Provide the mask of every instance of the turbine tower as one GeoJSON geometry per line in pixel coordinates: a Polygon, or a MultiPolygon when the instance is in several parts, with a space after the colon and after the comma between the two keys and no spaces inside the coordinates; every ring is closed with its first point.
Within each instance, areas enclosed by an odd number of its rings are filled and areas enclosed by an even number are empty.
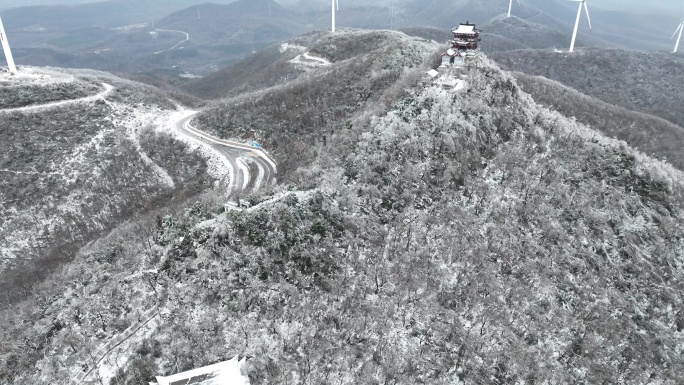
{"type": "Polygon", "coordinates": [[[577,34],[583,6],[586,12],[590,30],[592,29],[591,24],[588,8],[586,0],[570,0],[575,1],[579,3],[578,13],[577,16],[571,43],[570,47],[569,52],[573,52],[575,44],[577,34]]]}
{"type": "MultiPolygon", "coordinates": [[[[509,4],[508,15],[507,17],[511,18],[511,13],[513,1],[514,0],[510,0],[509,4]]],[[[520,0],[517,0],[517,1],[520,6],[520,0]]]]}
{"type": "Polygon", "coordinates": [[[0,39],[4,52],[10,73],[13,75],[17,73],[16,67],[13,58],[10,48],[6,33],[1,19],[0,20],[0,39]]]}
{"type": "Polygon", "coordinates": [[[677,53],[680,42],[681,41],[682,33],[684,30],[684,9],[683,7],[682,16],[682,20],[679,25],[677,29],[672,36],[671,39],[678,33],[679,33],[675,46],[673,53],[677,53]]]}
{"type": "Polygon", "coordinates": [[[336,30],[336,11],[340,10],[339,9],[339,1],[337,0],[332,0],[332,27],[331,31],[334,33],[336,30]]]}

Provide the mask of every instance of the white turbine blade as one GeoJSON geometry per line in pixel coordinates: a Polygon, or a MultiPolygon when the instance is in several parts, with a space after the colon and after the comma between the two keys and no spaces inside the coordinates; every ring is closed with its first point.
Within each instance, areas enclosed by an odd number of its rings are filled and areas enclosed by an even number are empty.
{"type": "Polygon", "coordinates": [[[571,43],[569,50],[569,52],[573,52],[574,51],[574,47],[576,40],[577,33],[581,16],[582,6],[583,1],[582,0],[578,0],[579,4],[577,16],[576,21],[574,27],[571,43]]]}
{"type": "Polygon", "coordinates": [[[510,0],[509,2],[508,17],[512,16],[511,15],[512,5],[513,0],[510,0]]]}
{"type": "Polygon", "coordinates": [[[9,44],[7,36],[1,18],[0,21],[0,43],[2,46],[8,66],[8,68],[11,74],[16,74],[17,71],[9,44]]]}
{"type": "Polygon", "coordinates": [[[587,4],[585,0],[583,3],[584,4],[584,8],[586,12],[589,25],[591,31],[592,27],[591,24],[590,17],[587,4]]]}
{"type": "Polygon", "coordinates": [[[339,0],[336,0],[336,8],[338,12],[339,10],[339,0]]]}
{"type": "Polygon", "coordinates": [[[679,31],[683,28],[684,24],[684,23],[680,23],[680,24],[676,30],[675,31],[671,38],[672,39],[676,36],[679,31]]]}
{"type": "Polygon", "coordinates": [[[518,4],[521,5],[520,0],[517,0],[518,4]]]}

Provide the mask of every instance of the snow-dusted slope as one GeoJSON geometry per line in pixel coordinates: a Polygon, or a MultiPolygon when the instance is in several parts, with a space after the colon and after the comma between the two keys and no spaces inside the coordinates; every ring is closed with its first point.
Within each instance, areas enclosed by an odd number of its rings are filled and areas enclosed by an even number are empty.
{"type": "Polygon", "coordinates": [[[8,346],[0,369],[13,384],[68,383],[74,373],[94,367],[82,358],[130,330],[156,307],[160,312],[158,327],[113,356],[101,372],[121,383],[137,383],[240,356],[248,357],[245,369],[253,385],[291,383],[352,385],[361,383],[432,384],[604,383],[677,385],[683,381],[684,303],[684,178],[678,170],[537,103],[519,87],[514,77],[483,56],[456,70],[464,88],[448,88],[425,77],[435,45],[392,33],[359,33],[329,37],[311,53],[333,64],[309,69],[303,79],[219,104],[200,123],[222,122],[226,138],[260,134],[278,145],[291,179],[276,194],[250,209],[224,209],[222,201],[203,200],[163,214],[128,222],[82,250],[64,269],[46,279],[31,298],[0,313],[0,345],[8,346]],[[360,36],[372,50],[353,56],[360,36]]]}
{"type": "Polygon", "coordinates": [[[188,195],[190,186],[197,191],[212,186],[212,181],[219,183],[217,187],[230,185],[231,174],[224,164],[224,155],[203,144],[177,132],[177,124],[185,115],[159,91],[102,73],[86,71],[65,71],[59,69],[24,67],[18,76],[0,76],[2,92],[9,104],[12,94],[21,94],[24,106],[0,108],[1,135],[4,156],[0,160],[0,255],[0,266],[14,261],[41,258],[51,254],[56,247],[79,244],[132,214],[163,204],[163,196],[188,195]]]}

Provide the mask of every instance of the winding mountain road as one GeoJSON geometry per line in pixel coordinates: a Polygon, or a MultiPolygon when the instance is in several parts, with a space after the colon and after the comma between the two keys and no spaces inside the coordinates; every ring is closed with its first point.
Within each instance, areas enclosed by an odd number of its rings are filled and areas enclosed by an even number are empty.
{"type": "MultiPolygon", "coordinates": [[[[200,143],[211,147],[227,160],[230,165],[230,176],[231,180],[230,193],[238,193],[252,191],[256,191],[262,187],[274,183],[277,170],[275,162],[263,149],[244,144],[217,138],[192,127],[191,122],[197,113],[193,113],[182,118],[176,122],[176,129],[182,134],[200,143]],[[256,173],[252,172],[256,167],[256,173]]],[[[102,82],[103,90],[93,95],[86,97],[15,108],[0,109],[0,113],[22,112],[33,113],[52,108],[68,106],[74,104],[91,102],[101,99],[105,99],[116,87],[102,82]]]]}
{"type": "Polygon", "coordinates": [[[68,105],[93,101],[104,98],[110,94],[114,88],[113,86],[106,83],[102,83],[104,89],[100,92],[94,95],[81,98],[60,101],[37,105],[33,105],[22,107],[4,109],[0,109],[0,113],[23,112],[33,112],[56,107],[63,107],[68,105]]]}
{"type": "Polygon", "coordinates": [[[173,30],[156,29],[155,31],[166,32],[171,32],[184,34],[186,36],[184,40],[181,41],[172,47],[171,48],[155,52],[154,54],[157,55],[162,53],[165,52],[173,50],[182,44],[190,40],[190,36],[189,33],[183,31],[173,30]]]}
{"type": "Polygon", "coordinates": [[[274,183],[277,172],[277,166],[273,159],[262,149],[244,144],[217,138],[194,128],[191,124],[192,119],[196,116],[196,112],[183,118],[176,123],[176,129],[182,134],[190,137],[199,142],[212,147],[228,160],[231,166],[231,183],[230,188],[231,192],[240,192],[255,191],[266,185],[270,185],[274,183]],[[250,170],[250,165],[254,165],[258,170],[255,176],[250,170]]]}
{"type": "MultiPolygon", "coordinates": [[[[230,163],[230,193],[238,194],[249,191],[256,191],[264,186],[275,183],[277,170],[276,162],[263,149],[244,144],[217,138],[192,127],[191,121],[198,114],[194,112],[184,116],[175,122],[176,128],[181,134],[214,149],[230,163]],[[256,175],[252,172],[253,166],[256,168],[256,175]]],[[[98,370],[103,359],[113,350],[135,335],[138,331],[153,320],[158,314],[158,308],[154,306],[144,313],[138,321],[129,326],[126,330],[102,345],[99,349],[85,357],[79,357],[80,361],[84,363],[85,370],[79,371],[72,379],[71,384],[80,384],[96,370],[98,370]]],[[[105,99],[116,87],[102,82],[103,90],[94,95],[82,98],[53,102],[37,105],[5,109],[0,109],[0,113],[19,112],[25,112],[32,113],[56,107],[63,107],[79,103],[93,102],[100,99],[105,99]]],[[[0,170],[0,172],[14,172],[10,170],[0,170]]]]}
{"type": "MultiPolygon", "coordinates": [[[[213,148],[230,163],[230,192],[238,194],[242,192],[255,191],[263,186],[275,183],[275,178],[277,170],[275,161],[262,149],[239,143],[220,139],[192,127],[191,121],[198,113],[192,113],[176,121],[176,129],[183,135],[187,136],[196,141],[213,148]],[[250,172],[250,164],[254,164],[257,169],[256,175],[250,172]]],[[[85,364],[85,369],[72,378],[71,384],[76,385],[80,384],[95,371],[99,369],[101,363],[110,352],[132,337],[159,314],[158,309],[155,305],[150,309],[126,330],[104,344],[96,351],[88,357],[80,359],[85,364]]]]}

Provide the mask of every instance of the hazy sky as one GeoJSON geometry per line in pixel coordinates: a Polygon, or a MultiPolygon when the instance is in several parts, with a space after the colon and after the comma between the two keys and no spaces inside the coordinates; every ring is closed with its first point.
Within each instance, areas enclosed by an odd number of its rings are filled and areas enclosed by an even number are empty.
{"type": "Polygon", "coordinates": [[[653,13],[648,11],[673,10],[679,10],[682,5],[684,5],[684,0],[587,0],[592,6],[602,8],[636,10],[643,9],[647,13],[653,13]]]}
{"type": "MultiPolygon", "coordinates": [[[[610,9],[634,11],[642,11],[646,13],[677,12],[684,3],[684,0],[587,0],[589,5],[593,7],[610,9]]],[[[42,4],[72,4],[102,1],[104,0],[2,0],[0,8],[5,8],[19,6],[42,4]]],[[[295,2],[294,0],[274,0],[277,2],[284,4],[295,2]]],[[[211,0],[197,0],[196,3],[214,2],[211,0]]],[[[506,0],[486,0],[493,2],[506,2],[506,0]]],[[[373,3],[373,0],[367,0],[366,3],[373,3]]],[[[387,1],[383,0],[378,3],[387,1]]],[[[524,4],[525,0],[521,0],[524,4]]]]}

